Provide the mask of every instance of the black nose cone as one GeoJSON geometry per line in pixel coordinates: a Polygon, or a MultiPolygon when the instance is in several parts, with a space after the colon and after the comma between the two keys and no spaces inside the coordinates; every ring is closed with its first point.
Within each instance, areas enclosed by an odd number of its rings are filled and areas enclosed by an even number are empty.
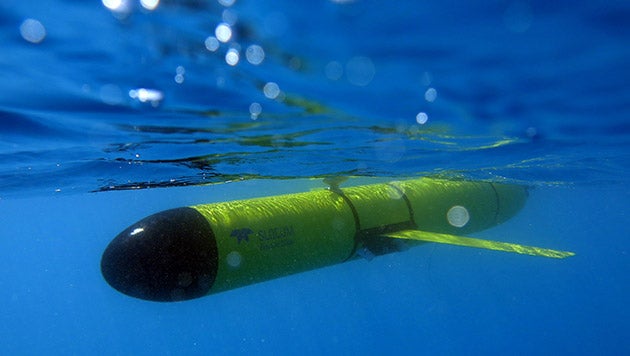
{"type": "Polygon", "coordinates": [[[103,254],[101,262],[101,270],[105,279],[112,287],[125,294],[142,299],[157,301],[173,301],[197,298],[208,293],[216,277],[218,258],[216,240],[208,222],[198,211],[192,208],[177,208],[155,214],[141,220],[120,233],[108,246],[103,254]]]}

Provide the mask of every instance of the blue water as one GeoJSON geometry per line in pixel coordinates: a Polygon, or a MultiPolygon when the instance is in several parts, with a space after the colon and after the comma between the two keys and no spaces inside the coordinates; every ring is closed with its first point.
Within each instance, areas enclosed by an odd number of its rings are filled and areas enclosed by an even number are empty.
{"type": "Polygon", "coordinates": [[[504,1],[471,4],[452,1],[429,2],[329,1],[161,1],[154,9],[137,1],[3,1],[0,5],[0,265],[0,354],[350,354],[626,354],[630,350],[627,211],[630,164],[630,46],[630,6],[624,1],[584,2],[504,1]],[[518,183],[533,187],[525,209],[507,223],[475,235],[484,238],[575,251],[574,258],[555,260],[430,243],[404,252],[342,264],[181,303],[165,304],[137,300],[116,292],[100,277],[100,255],[111,239],[125,227],[149,214],[174,207],[322,188],[324,176],[347,176],[396,179],[428,175],[518,183]],[[219,41],[221,23],[232,29],[232,36],[219,41]]]}

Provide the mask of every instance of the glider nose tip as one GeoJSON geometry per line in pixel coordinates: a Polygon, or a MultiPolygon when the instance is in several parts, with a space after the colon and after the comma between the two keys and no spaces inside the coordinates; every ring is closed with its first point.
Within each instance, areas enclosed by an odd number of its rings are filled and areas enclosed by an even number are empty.
{"type": "Polygon", "coordinates": [[[208,293],[215,279],[217,270],[217,249],[214,235],[206,219],[193,208],[178,208],[157,213],[141,220],[124,230],[112,240],[104,252],[101,261],[101,271],[104,278],[112,287],[124,294],[141,299],[156,301],[173,301],[197,298],[208,293]]]}

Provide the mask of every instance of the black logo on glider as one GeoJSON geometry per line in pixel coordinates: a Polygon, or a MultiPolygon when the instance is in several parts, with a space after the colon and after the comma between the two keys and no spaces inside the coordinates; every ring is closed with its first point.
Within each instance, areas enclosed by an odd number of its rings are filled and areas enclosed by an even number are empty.
{"type": "Polygon", "coordinates": [[[234,229],[229,236],[237,238],[237,243],[240,244],[243,240],[247,242],[249,242],[249,235],[253,233],[252,229],[247,228],[244,228],[240,229],[234,229]]]}

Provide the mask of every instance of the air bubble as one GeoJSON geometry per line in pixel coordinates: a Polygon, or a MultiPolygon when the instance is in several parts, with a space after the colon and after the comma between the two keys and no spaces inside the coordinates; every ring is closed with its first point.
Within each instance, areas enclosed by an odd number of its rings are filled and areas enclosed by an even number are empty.
{"type": "Polygon", "coordinates": [[[204,42],[205,46],[208,51],[214,52],[219,48],[220,44],[217,38],[213,36],[208,36],[204,42]]]}
{"type": "Polygon", "coordinates": [[[146,9],[151,11],[156,9],[159,4],[160,1],[158,0],[140,0],[141,6],[146,9]]]}
{"type": "Polygon", "coordinates": [[[349,82],[354,85],[359,86],[367,86],[371,82],[374,77],[375,73],[375,66],[370,58],[361,56],[351,58],[346,65],[346,76],[349,82]]]}
{"type": "Polygon", "coordinates": [[[231,251],[226,257],[226,263],[231,267],[236,268],[240,267],[240,266],[242,262],[242,257],[240,253],[236,251],[231,251]]]}
{"type": "Polygon", "coordinates": [[[46,36],[46,31],[42,23],[37,20],[31,18],[24,20],[20,26],[20,31],[21,35],[26,41],[37,44],[43,41],[46,36]]]}
{"type": "Polygon", "coordinates": [[[325,74],[328,79],[334,81],[338,80],[342,77],[343,73],[343,67],[339,62],[335,61],[330,61],[325,67],[325,74]]]}
{"type": "Polygon", "coordinates": [[[217,39],[221,42],[225,43],[229,41],[232,36],[232,31],[230,26],[226,23],[221,23],[216,27],[215,31],[215,35],[217,39]]]}
{"type": "Polygon", "coordinates": [[[185,68],[182,66],[177,66],[176,70],[176,74],[174,78],[175,82],[179,84],[181,84],[184,82],[185,68]]]}
{"type": "Polygon", "coordinates": [[[225,56],[225,62],[231,66],[234,66],[239,63],[240,57],[238,50],[232,48],[230,49],[229,49],[225,56]]]}
{"type": "Polygon", "coordinates": [[[416,116],[416,122],[421,125],[425,124],[428,120],[428,116],[427,114],[423,112],[419,112],[416,116]]]}
{"type": "Polygon", "coordinates": [[[246,53],[246,57],[249,63],[253,64],[254,65],[258,65],[262,63],[265,57],[265,53],[262,47],[258,45],[252,45],[247,48],[246,53]]]}
{"type": "Polygon", "coordinates": [[[219,4],[221,4],[223,6],[228,7],[232,6],[235,2],[235,0],[218,0],[219,4]]]}
{"type": "Polygon", "coordinates": [[[270,99],[275,99],[279,96],[280,92],[279,85],[274,82],[267,82],[263,88],[263,92],[266,97],[270,99]]]}
{"type": "Polygon", "coordinates": [[[131,98],[139,101],[143,103],[150,102],[154,106],[158,106],[163,99],[164,95],[161,91],[153,89],[141,88],[136,89],[131,89],[128,93],[131,98]]]}
{"type": "Polygon", "coordinates": [[[262,112],[262,108],[261,104],[257,103],[258,102],[254,102],[250,104],[249,108],[250,116],[252,120],[256,120],[261,113],[262,112]]]}
{"type": "Polygon", "coordinates": [[[458,205],[451,207],[447,213],[447,219],[450,225],[460,228],[465,226],[469,222],[470,218],[469,212],[466,208],[462,206],[458,205]]]}

